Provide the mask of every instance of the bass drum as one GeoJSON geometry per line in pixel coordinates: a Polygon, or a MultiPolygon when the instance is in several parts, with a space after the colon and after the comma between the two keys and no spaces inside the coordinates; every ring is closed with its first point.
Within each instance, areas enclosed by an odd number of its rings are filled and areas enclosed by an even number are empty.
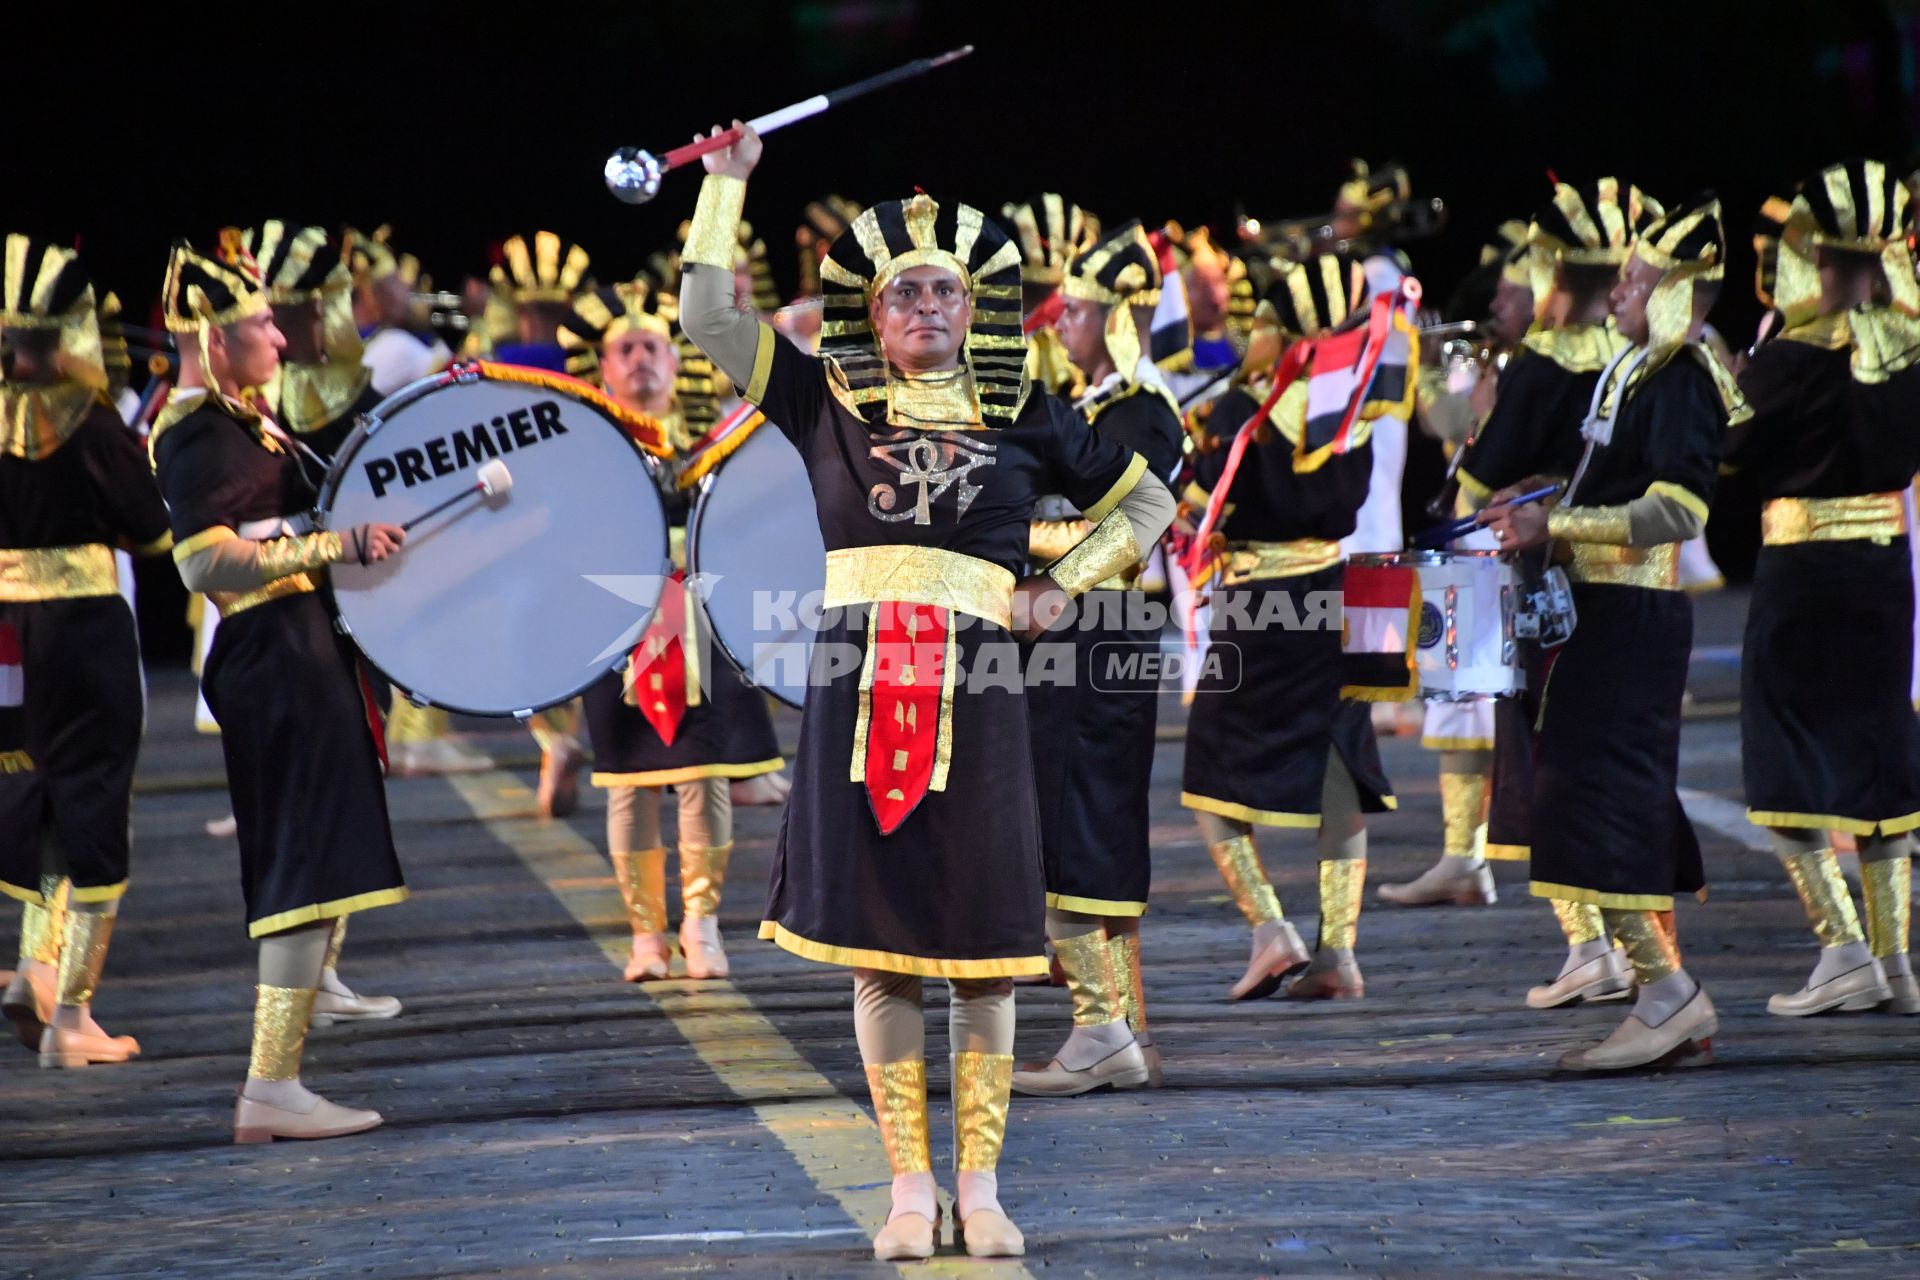
{"type": "Polygon", "coordinates": [[[670,571],[668,531],[650,460],[627,433],[624,411],[583,383],[509,365],[465,365],[405,387],[376,407],[342,446],[319,499],[320,522],[336,531],[374,520],[398,525],[420,516],[399,554],[374,566],[338,563],[329,574],[340,625],[377,669],[411,699],[471,715],[522,715],[568,701],[618,664],[646,628],[670,571]],[[511,487],[490,497],[474,492],[478,468],[497,459],[510,470],[511,487]],[[447,510],[425,515],[456,495],[447,510]]]}
{"type": "Polygon", "coordinates": [[[705,596],[706,612],[722,648],[749,680],[791,707],[804,705],[815,616],[824,593],[826,555],[805,466],[797,450],[776,427],[764,423],[714,472],[705,477],[688,523],[688,565],[705,596]]]}

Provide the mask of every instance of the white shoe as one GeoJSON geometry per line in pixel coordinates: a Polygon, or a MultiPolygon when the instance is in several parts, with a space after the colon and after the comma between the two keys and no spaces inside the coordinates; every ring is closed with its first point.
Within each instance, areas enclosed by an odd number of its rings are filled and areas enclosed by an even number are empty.
{"type": "Polygon", "coordinates": [[[221,839],[231,839],[237,834],[237,819],[234,814],[230,813],[224,817],[206,822],[204,828],[208,836],[221,839]]]}
{"type": "Polygon", "coordinates": [[[729,963],[721,941],[716,918],[709,916],[684,918],[680,930],[681,946],[686,966],[686,976],[692,980],[723,979],[729,976],[729,963]]]}
{"type": "Polygon", "coordinates": [[[0,1000],[0,1011],[13,1026],[23,1045],[37,1052],[43,1031],[52,1019],[56,1003],[57,966],[51,963],[28,960],[14,975],[0,1000]]]}
{"type": "Polygon", "coordinates": [[[440,775],[476,772],[492,769],[496,763],[489,755],[466,748],[453,736],[398,744],[390,753],[391,770],[395,776],[406,777],[440,775]]]}
{"type": "Polygon", "coordinates": [[[1529,1008],[1543,1010],[1576,1002],[1595,1003],[1624,999],[1633,988],[1632,971],[1623,950],[1616,947],[1586,963],[1564,971],[1550,983],[1531,988],[1525,998],[1529,1008]]]}
{"type": "Polygon", "coordinates": [[[624,972],[624,981],[631,983],[666,979],[670,973],[671,950],[665,933],[634,934],[624,972]]]}
{"type": "Polygon", "coordinates": [[[324,969],[316,994],[311,1021],[313,1025],[324,1026],[339,1022],[386,1020],[397,1016],[402,1010],[402,1004],[397,998],[386,996],[360,996],[345,985],[333,969],[324,969]]]}
{"type": "Polygon", "coordinates": [[[310,1106],[301,1111],[248,1098],[243,1094],[237,1099],[234,1123],[234,1140],[236,1144],[268,1143],[276,1139],[322,1139],[364,1132],[380,1125],[383,1119],[377,1111],[344,1107],[314,1095],[310,1106]]]}

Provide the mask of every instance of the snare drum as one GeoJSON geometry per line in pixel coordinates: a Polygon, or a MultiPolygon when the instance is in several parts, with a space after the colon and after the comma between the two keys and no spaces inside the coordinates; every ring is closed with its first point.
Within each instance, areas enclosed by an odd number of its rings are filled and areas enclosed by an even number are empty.
{"type": "Polygon", "coordinates": [[[1349,565],[1412,568],[1418,576],[1422,601],[1415,641],[1415,661],[1421,699],[1451,701],[1518,695],[1526,686],[1515,635],[1515,620],[1523,590],[1518,568],[1500,553],[1487,551],[1410,551],[1399,553],[1356,555],[1349,558],[1349,565]]]}
{"type": "Polygon", "coordinates": [[[804,705],[815,616],[824,593],[826,553],[817,518],[812,489],[800,454],[775,425],[763,424],[714,472],[705,477],[688,523],[688,565],[705,592],[706,612],[720,645],[749,680],[791,707],[804,705]]]}
{"type": "Polygon", "coordinates": [[[653,475],[654,463],[630,439],[614,405],[585,384],[497,365],[459,366],[398,391],[374,409],[342,446],[319,498],[319,520],[334,531],[371,521],[401,524],[474,485],[477,468],[497,458],[511,471],[512,487],[502,495],[466,499],[412,528],[399,554],[371,567],[342,561],[330,570],[331,590],[341,628],[379,671],[412,700],[471,714],[521,716],[571,699],[624,659],[656,608],[670,563],[667,523],[653,475]]]}

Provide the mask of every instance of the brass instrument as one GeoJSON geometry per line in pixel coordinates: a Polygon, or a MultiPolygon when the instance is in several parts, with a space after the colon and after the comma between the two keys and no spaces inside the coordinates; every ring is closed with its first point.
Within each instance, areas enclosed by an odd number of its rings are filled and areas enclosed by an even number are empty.
{"type": "Polygon", "coordinates": [[[1431,237],[1445,229],[1450,214],[1444,200],[1436,198],[1398,200],[1373,215],[1361,237],[1345,238],[1337,237],[1334,228],[1335,213],[1329,212],[1271,223],[1243,214],[1236,220],[1236,232],[1243,243],[1256,246],[1271,256],[1295,262],[1323,254],[1361,252],[1381,241],[1397,243],[1431,237]]]}

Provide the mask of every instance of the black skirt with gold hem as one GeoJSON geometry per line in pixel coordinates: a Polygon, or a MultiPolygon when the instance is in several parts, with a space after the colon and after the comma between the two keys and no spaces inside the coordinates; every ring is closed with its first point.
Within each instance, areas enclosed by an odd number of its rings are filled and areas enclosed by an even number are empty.
{"type": "Polygon", "coordinates": [[[1706,884],[1699,845],[1677,793],[1682,704],[1694,630],[1691,600],[1682,592],[1612,584],[1577,583],[1573,590],[1578,622],[1572,638],[1558,651],[1544,689],[1533,781],[1531,872],[1534,895],[1624,910],[1670,910],[1674,895],[1696,892],[1706,884]]]}
{"type": "Polygon", "coordinates": [[[1893,835],[1920,827],[1920,723],[1910,702],[1914,595],[1907,541],[1881,546],[1860,540],[1763,547],[1759,553],[1747,618],[1741,676],[1743,771],[1750,817],[1757,825],[1893,835]]]}
{"type": "Polygon", "coordinates": [[[1001,626],[953,613],[957,674],[951,713],[950,753],[944,790],[930,790],[892,835],[881,835],[863,782],[849,776],[862,701],[860,682],[868,635],[863,609],[851,609],[821,628],[815,639],[810,689],[793,768],[793,784],[776,849],[762,936],[804,959],[931,977],[990,978],[1044,973],[1044,889],[1020,646],[1001,626]]]}
{"type": "Polygon", "coordinates": [[[1356,784],[1364,814],[1391,811],[1397,804],[1382,765],[1368,705],[1340,698],[1344,673],[1339,626],[1297,627],[1257,624],[1262,617],[1314,619],[1311,596],[1341,591],[1345,567],[1337,565],[1313,573],[1259,581],[1215,592],[1210,654],[1219,654],[1203,671],[1193,698],[1187,732],[1182,798],[1184,807],[1258,825],[1314,829],[1320,825],[1322,789],[1330,750],[1337,751],[1356,784]],[[1232,625],[1236,615],[1256,622],[1252,628],[1232,625]]]}
{"type": "Polygon", "coordinates": [[[250,936],[257,937],[403,900],[407,894],[391,835],[380,762],[368,722],[368,709],[352,652],[333,626],[320,594],[308,592],[275,598],[222,619],[205,666],[201,688],[219,724],[240,848],[243,885],[250,936]]]}
{"type": "Polygon", "coordinates": [[[783,763],[764,694],[752,686],[717,649],[712,650],[713,673],[702,691],[702,702],[686,708],[670,746],[640,711],[624,699],[624,672],[616,670],[589,688],[583,700],[595,761],[591,782],[598,787],[658,787],[710,777],[747,778],[779,770],[783,763]]]}
{"type": "Polygon", "coordinates": [[[1139,916],[1146,911],[1150,883],[1149,794],[1155,742],[1159,631],[1125,615],[1144,606],[1146,597],[1134,591],[1099,590],[1086,593],[1074,614],[1029,654],[1028,718],[1031,731],[1048,906],[1103,916],[1139,916]]]}
{"type": "Polygon", "coordinates": [[[108,595],[0,604],[0,628],[10,628],[18,641],[23,697],[21,706],[5,708],[11,741],[0,741],[0,811],[0,892],[23,901],[40,902],[41,841],[51,836],[78,902],[110,901],[123,895],[129,878],[131,790],[144,718],[144,692],[135,622],[124,598],[108,595]]]}

